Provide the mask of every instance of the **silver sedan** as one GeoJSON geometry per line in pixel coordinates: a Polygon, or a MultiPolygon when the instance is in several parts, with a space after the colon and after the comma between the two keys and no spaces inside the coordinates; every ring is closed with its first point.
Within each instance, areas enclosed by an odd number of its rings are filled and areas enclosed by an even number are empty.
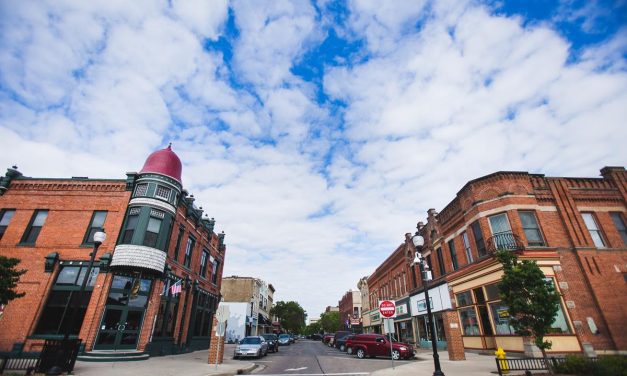
{"type": "Polygon", "coordinates": [[[248,336],[244,338],[236,345],[234,353],[234,359],[237,359],[241,357],[252,357],[259,358],[267,355],[268,351],[268,345],[264,338],[260,336],[248,336]]]}

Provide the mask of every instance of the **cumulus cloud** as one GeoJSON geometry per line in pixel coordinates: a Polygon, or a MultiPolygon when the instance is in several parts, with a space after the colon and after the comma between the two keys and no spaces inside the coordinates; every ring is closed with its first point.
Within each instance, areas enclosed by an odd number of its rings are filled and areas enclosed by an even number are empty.
{"type": "MultiPolygon", "coordinates": [[[[524,17],[496,14],[490,6],[468,1],[351,1],[344,10],[326,1],[210,2],[101,1],[87,2],[1,2],[0,8],[0,166],[18,165],[27,176],[57,176],[124,177],[124,172],[139,169],[148,153],[171,142],[184,163],[183,181],[209,216],[216,218],[218,231],[226,230],[228,250],[224,274],[250,275],[265,279],[277,288],[276,300],[298,300],[313,318],[335,303],[364,276],[372,272],[403,240],[429,208],[442,209],[468,180],[499,170],[523,170],[561,176],[595,176],[603,165],[623,165],[627,156],[624,146],[627,91],[624,56],[627,43],[624,29],[573,52],[572,42],[559,34],[553,21],[527,22],[524,17]],[[343,45],[324,59],[311,54],[333,35],[343,45]],[[294,68],[318,64],[309,76],[294,68]]],[[[581,22],[581,14],[574,11],[554,22],[581,22]]]]}

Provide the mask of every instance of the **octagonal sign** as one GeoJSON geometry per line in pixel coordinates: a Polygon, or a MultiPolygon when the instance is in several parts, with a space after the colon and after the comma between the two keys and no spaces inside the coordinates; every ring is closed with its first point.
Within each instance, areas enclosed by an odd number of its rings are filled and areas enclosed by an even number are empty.
{"type": "Polygon", "coordinates": [[[396,316],[396,306],[394,301],[388,300],[383,300],[379,302],[379,311],[382,317],[387,318],[392,318],[396,316]]]}

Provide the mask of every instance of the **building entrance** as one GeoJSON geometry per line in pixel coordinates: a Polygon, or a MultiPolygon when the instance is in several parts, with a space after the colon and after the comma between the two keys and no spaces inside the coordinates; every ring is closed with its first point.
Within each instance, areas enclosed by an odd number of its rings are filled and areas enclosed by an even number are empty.
{"type": "Polygon", "coordinates": [[[105,310],[94,349],[100,350],[135,349],[139,339],[145,311],[152,283],[152,280],[139,277],[134,277],[115,275],[108,296],[105,310]]]}

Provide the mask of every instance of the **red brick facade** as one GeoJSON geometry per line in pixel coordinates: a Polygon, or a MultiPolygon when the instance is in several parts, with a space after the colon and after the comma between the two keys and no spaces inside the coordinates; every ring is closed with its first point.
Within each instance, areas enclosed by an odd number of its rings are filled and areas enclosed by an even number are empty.
{"type": "MultiPolygon", "coordinates": [[[[429,286],[446,286],[450,294],[450,308],[437,312],[448,346],[450,359],[463,359],[463,349],[493,349],[500,346],[507,351],[521,352],[529,350],[522,339],[508,329],[506,312],[501,306],[495,284],[501,279],[502,269],[491,253],[506,239],[516,247],[521,259],[535,260],[561,295],[561,316],[555,319],[555,332],[546,338],[553,342],[553,352],[620,353],[627,351],[627,312],[621,297],[627,295],[627,248],[623,226],[627,221],[627,172],[621,166],[601,169],[602,178],[557,178],[523,172],[498,172],[468,182],[440,213],[430,208],[426,224],[419,223],[419,231],[426,242],[421,252],[430,265],[433,279],[429,286]],[[598,234],[596,246],[583,215],[597,227],[593,232],[598,234]]],[[[406,240],[368,278],[370,301],[374,308],[381,298],[397,299],[405,294],[413,296],[424,291],[418,269],[414,285],[411,262],[413,258],[412,234],[406,234],[406,240]],[[406,286],[399,291],[393,284],[398,275],[405,276],[406,286]]],[[[422,338],[413,305],[415,340],[422,338]]]]}
{"type": "MultiPolygon", "coordinates": [[[[107,212],[103,227],[108,237],[99,248],[95,258],[95,267],[99,266],[102,255],[113,254],[123,225],[131,197],[132,185],[129,180],[67,179],[36,179],[22,177],[19,173],[11,179],[3,179],[0,194],[0,214],[10,208],[14,213],[0,241],[0,255],[21,259],[18,268],[28,270],[20,279],[17,290],[27,295],[8,303],[0,320],[0,351],[8,351],[17,346],[26,351],[40,351],[45,338],[57,338],[63,335],[38,335],[35,328],[41,320],[46,320],[42,313],[62,265],[87,264],[94,245],[84,243],[95,210],[107,212]],[[34,244],[25,245],[22,241],[23,235],[32,220],[34,211],[40,209],[49,211],[34,244]],[[58,254],[51,270],[46,270],[46,255],[58,254]]],[[[164,288],[164,278],[152,277],[135,351],[144,351],[157,355],[209,347],[211,324],[219,297],[225,254],[224,235],[213,232],[214,221],[203,216],[203,210],[195,207],[193,198],[184,191],[178,202],[167,248],[166,271],[174,280],[183,280],[173,335],[167,341],[167,350],[161,344],[157,349],[151,342],[164,288]],[[195,337],[187,331],[197,327],[203,312],[212,315],[206,321],[206,334],[195,337]],[[186,241],[191,235],[197,240],[192,250],[189,266],[184,265],[186,241]],[[184,229],[179,243],[178,258],[173,259],[180,229],[184,229]],[[205,274],[201,275],[201,260],[204,250],[206,254],[205,274]],[[207,297],[204,312],[198,311],[202,300],[199,296],[207,297]],[[213,270],[212,260],[216,262],[217,270],[213,270]]],[[[97,275],[79,334],[87,351],[92,350],[98,337],[113,278],[118,273],[103,267],[97,275]]]]}

